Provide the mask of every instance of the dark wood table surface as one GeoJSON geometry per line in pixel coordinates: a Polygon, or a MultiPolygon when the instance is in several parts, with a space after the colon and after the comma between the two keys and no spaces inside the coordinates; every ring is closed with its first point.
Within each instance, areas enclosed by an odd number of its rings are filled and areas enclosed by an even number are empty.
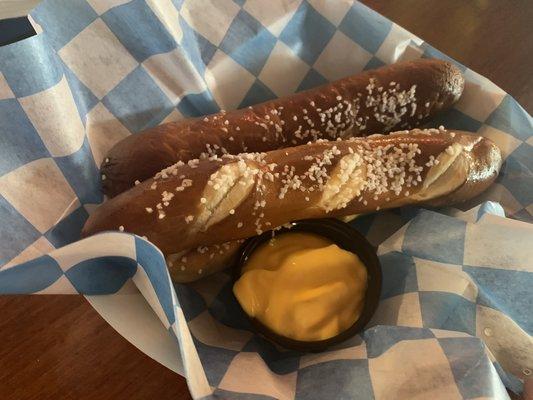
{"type": "MultiPolygon", "coordinates": [[[[81,296],[0,296],[0,400],[51,399],[114,399],[190,399],[185,380],[142,353],[113,330],[81,296]]],[[[533,2],[529,0],[403,0],[399,1],[365,0],[363,2],[457,60],[489,78],[513,96],[531,113],[533,109],[533,30],[530,25],[533,20],[533,2]]]]}

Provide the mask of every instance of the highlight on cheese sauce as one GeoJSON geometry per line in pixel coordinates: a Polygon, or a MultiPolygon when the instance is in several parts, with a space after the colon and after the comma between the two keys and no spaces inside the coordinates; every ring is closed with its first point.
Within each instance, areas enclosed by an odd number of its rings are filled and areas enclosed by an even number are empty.
{"type": "Polygon", "coordinates": [[[233,292],[245,312],[279,335],[302,341],[316,341],[330,338],[348,329],[359,317],[362,311],[367,287],[367,270],[356,254],[342,249],[326,238],[314,234],[298,232],[290,232],[279,235],[259,246],[250,256],[243,268],[239,280],[234,284],[233,292]]]}

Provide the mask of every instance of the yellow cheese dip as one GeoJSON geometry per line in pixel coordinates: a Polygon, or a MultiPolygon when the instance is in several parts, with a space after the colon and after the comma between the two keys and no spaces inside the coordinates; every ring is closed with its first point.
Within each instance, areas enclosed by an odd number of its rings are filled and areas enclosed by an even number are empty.
{"type": "Polygon", "coordinates": [[[358,319],[363,307],[367,284],[367,270],[358,257],[353,253],[342,249],[326,238],[309,233],[289,232],[278,236],[262,244],[253,252],[243,268],[241,276],[233,288],[233,292],[244,310],[248,315],[255,318],[279,335],[302,341],[316,341],[330,338],[346,330],[358,319]]]}

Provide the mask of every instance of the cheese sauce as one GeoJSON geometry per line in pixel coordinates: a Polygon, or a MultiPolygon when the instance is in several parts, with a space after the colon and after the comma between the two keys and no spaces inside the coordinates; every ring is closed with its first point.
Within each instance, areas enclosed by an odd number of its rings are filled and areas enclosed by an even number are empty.
{"type": "Polygon", "coordinates": [[[367,270],[356,254],[342,249],[326,238],[309,233],[289,232],[278,236],[258,247],[252,254],[243,268],[241,277],[234,285],[233,290],[235,295],[245,312],[258,320],[279,335],[302,341],[316,341],[330,338],[348,329],[359,317],[363,307],[367,284],[367,270]]]}

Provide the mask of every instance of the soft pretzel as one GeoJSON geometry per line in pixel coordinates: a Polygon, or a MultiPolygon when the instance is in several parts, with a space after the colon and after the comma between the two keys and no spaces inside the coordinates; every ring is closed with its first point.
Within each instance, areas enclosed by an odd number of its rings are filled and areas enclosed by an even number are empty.
{"type": "Polygon", "coordinates": [[[244,241],[244,238],[223,243],[197,247],[192,249],[182,251],[178,253],[173,253],[166,256],[166,263],[173,281],[182,283],[195,281],[202,277],[210,275],[222,270],[233,264],[240,248],[244,241]]]}
{"type": "Polygon", "coordinates": [[[265,153],[249,153],[232,156],[214,156],[201,160],[191,160],[187,164],[179,162],[161,171],[155,176],[101,205],[89,218],[82,232],[84,236],[107,230],[122,230],[145,236],[168,256],[176,254],[182,257],[190,249],[244,239],[295,220],[310,218],[339,217],[418,203],[446,203],[464,201],[482,192],[496,178],[501,162],[500,150],[488,139],[463,132],[430,129],[398,132],[386,136],[382,135],[340,141],[322,141],[265,153]]]}
{"type": "Polygon", "coordinates": [[[464,80],[459,69],[447,62],[434,59],[421,59],[415,61],[399,63],[355,75],[306,91],[239,110],[227,112],[223,111],[209,116],[168,123],[128,137],[115,145],[110,151],[101,166],[104,193],[112,197],[133,186],[136,181],[142,181],[151,177],[164,168],[177,162],[198,158],[204,153],[221,155],[225,153],[262,152],[303,144],[311,140],[344,138],[361,136],[371,133],[383,133],[396,129],[411,129],[457,101],[462,93],[464,80]]]}

